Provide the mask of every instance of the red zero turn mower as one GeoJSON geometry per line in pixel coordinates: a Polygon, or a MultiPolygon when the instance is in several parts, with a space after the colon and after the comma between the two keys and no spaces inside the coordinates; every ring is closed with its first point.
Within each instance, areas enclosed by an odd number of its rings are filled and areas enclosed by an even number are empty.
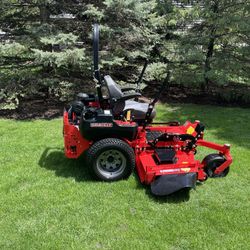
{"type": "MultiPolygon", "coordinates": [[[[187,121],[183,126],[177,122],[153,123],[156,113],[154,106],[159,99],[155,98],[150,104],[137,101],[140,96],[139,86],[146,68],[147,61],[137,82],[137,88],[120,88],[109,75],[101,76],[98,65],[99,37],[99,28],[97,23],[94,27],[93,39],[94,59],[94,76],[97,81],[97,95],[80,93],[77,98],[64,112],[64,132],[65,154],[68,158],[78,158],[85,150],[87,155],[87,164],[98,179],[106,181],[115,181],[129,177],[135,167],[142,183],[150,184],[152,193],[159,196],[168,195],[184,188],[194,188],[197,181],[203,182],[209,177],[225,177],[229,171],[229,165],[233,162],[230,153],[230,145],[226,144],[224,146],[203,140],[204,126],[198,120],[193,123],[187,121]],[[218,152],[206,156],[202,162],[195,159],[196,150],[199,145],[212,149],[218,152]]],[[[157,96],[167,87],[169,80],[169,73],[168,75],[157,96]]]]}

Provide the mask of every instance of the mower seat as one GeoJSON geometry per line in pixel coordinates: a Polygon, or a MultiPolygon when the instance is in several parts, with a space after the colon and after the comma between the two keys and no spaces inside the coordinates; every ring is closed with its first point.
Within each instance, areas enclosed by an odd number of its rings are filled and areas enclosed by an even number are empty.
{"type": "MultiPolygon", "coordinates": [[[[109,98],[111,103],[111,107],[115,115],[120,115],[118,114],[124,113],[129,110],[133,110],[132,111],[134,117],[134,120],[137,121],[145,119],[149,104],[135,101],[131,99],[134,99],[139,97],[142,95],[137,92],[130,93],[128,94],[122,91],[122,90],[116,82],[108,75],[104,76],[104,81],[109,93],[109,98]]],[[[153,119],[156,115],[156,113],[155,108],[151,114],[150,119],[153,119]]],[[[134,90],[131,88],[126,88],[126,90],[134,90]]]]}

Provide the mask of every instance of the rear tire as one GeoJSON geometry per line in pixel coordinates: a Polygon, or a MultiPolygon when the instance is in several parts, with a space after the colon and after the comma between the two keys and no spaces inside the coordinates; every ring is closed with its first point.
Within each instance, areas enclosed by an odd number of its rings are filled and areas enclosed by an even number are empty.
{"type": "Polygon", "coordinates": [[[135,157],[133,149],[125,142],[119,139],[113,138],[108,138],[95,142],[89,149],[87,153],[87,163],[90,168],[92,172],[98,179],[106,181],[115,181],[123,179],[128,178],[132,172],[135,166],[135,157]]]}
{"type": "Polygon", "coordinates": [[[204,165],[204,169],[208,177],[212,178],[221,177],[225,177],[229,172],[229,167],[228,167],[222,172],[218,174],[215,174],[215,170],[225,162],[226,160],[224,157],[219,154],[210,154],[204,158],[202,162],[204,165]]]}

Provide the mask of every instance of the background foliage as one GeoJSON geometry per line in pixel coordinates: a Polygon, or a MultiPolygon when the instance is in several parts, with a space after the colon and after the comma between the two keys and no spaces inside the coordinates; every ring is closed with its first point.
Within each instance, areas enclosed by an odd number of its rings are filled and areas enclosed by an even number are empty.
{"type": "Polygon", "coordinates": [[[186,1],[156,0],[130,0],[126,1],[116,0],[93,1],[73,0],[66,1],[62,0],[31,0],[27,1],[17,0],[2,0],[0,4],[0,90],[1,107],[16,108],[22,99],[35,98],[55,98],[63,101],[69,98],[76,91],[84,89],[93,88],[91,67],[92,63],[91,38],[92,23],[97,22],[101,24],[101,65],[103,73],[108,73],[120,80],[128,82],[134,82],[141,68],[143,58],[149,59],[151,63],[148,68],[145,79],[147,84],[154,82],[159,83],[164,79],[168,67],[172,72],[171,84],[175,86],[198,90],[199,94],[216,92],[217,97],[224,100],[250,102],[250,94],[245,91],[237,90],[250,83],[250,50],[249,46],[250,22],[249,14],[250,8],[249,2],[240,0],[186,1]],[[226,87],[227,91],[220,91],[226,87]]]}

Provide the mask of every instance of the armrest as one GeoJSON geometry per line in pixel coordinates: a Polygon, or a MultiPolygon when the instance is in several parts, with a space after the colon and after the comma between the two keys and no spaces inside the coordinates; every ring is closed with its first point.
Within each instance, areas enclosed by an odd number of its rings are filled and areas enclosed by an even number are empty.
{"type": "Polygon", "coordinates": [[[131,90],[136,91],[136,88],[130,87],[123,87],[125,88],[121,88],[121,90],[122,92],[131,91],[131,90]]]}
{"type": "Polygon", "coordinates": [[[133,93],[125,94],[123,96],[116,100],[119,101],[123,100],[123,101],[136,98],[141,97],[141,94],[139,93],[135,93],[137,92],[133,93]]]}

